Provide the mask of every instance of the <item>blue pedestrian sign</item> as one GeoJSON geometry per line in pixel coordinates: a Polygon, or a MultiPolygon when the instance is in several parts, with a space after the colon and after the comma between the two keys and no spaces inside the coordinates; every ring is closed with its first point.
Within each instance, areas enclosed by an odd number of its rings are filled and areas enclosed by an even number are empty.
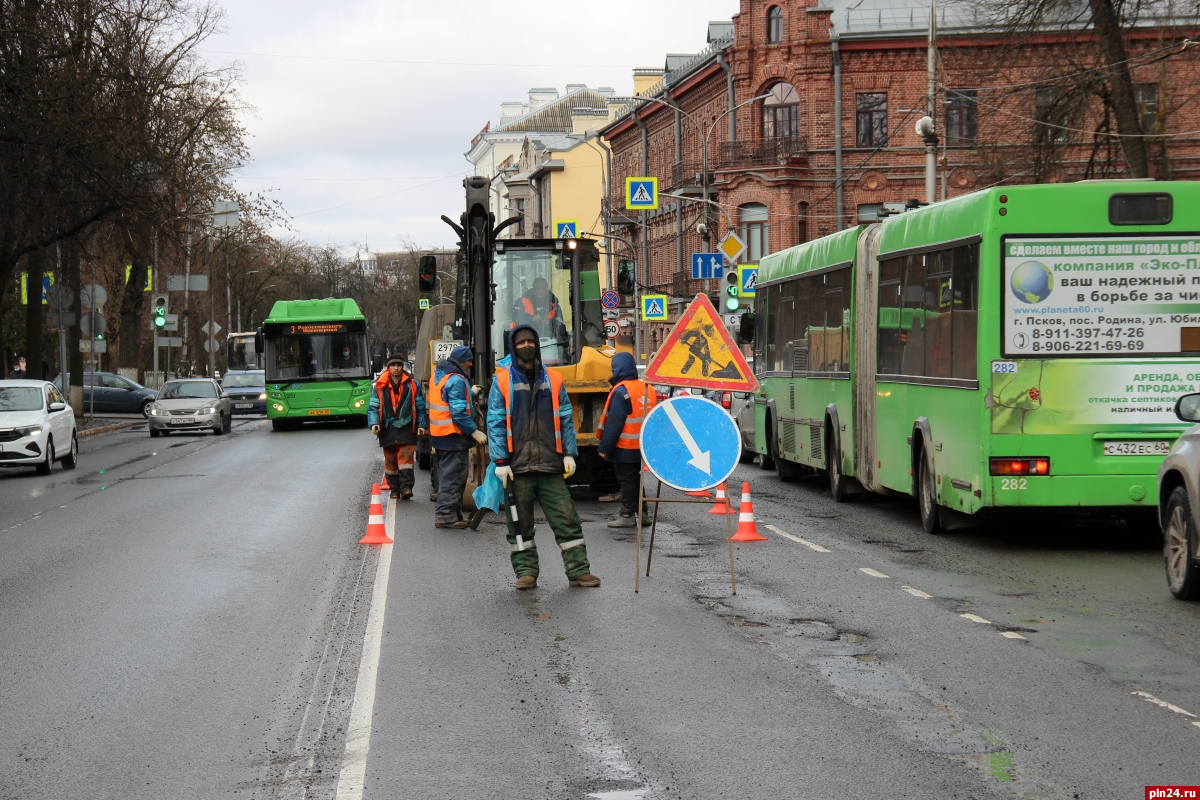
{"type": "Polygon", "coordinates": [[[756,295],[758,268],[757,264],[738,266],[739,290],[740,296],[747,297],[752,297],[756,295]]]}
{"type": "Polygon", "coordinates": [[[692,253],[691,279],[719,279],[723,277],[723,255],[719,253],[692,253]]]}
{"type": "Polygon", "coordinates": [[[616,309],[620,304],[620,296],[615,290],[606,290],[602,296],[601,301],[604,308],[609,309],[616,309]]]}
{"type": "Polygon", "coordinates": [[[646,321],[666,321],[668,317],[667,295],[657,294],[642,295],[641,301],[642,319],[646,321]]]}
{"type": "Polygon", "coordinates": [[[626,177],[626,210],[654,210],[658,208],[658,177],[638,177],[626,177]]]}
{"type": "Polygon", "coordinates": [[[578,238],[578,220],[555,220],[554,223],[556,233],[555,238],[561,239],[578,238]]]}
{"type": "Polygon", "coordinates": [[[655,476],[668,485],[684,491],[695,491],[712,488],[726,480],[739,463],[741,452],[741,438],[735,421],[719,404],[702,397],[688,395],[662,401],[652,409],[643,422],[640,446],[644,462],[655,476]]]}

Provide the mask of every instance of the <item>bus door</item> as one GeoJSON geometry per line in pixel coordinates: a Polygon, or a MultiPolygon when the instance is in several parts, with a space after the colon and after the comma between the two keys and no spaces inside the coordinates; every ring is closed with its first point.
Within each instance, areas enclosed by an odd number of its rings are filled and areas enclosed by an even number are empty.
{"type": "Polygon", "coordinates": [[[886,492],[878,483],[877,463],[876,381],[878,329],[878,257],[881,226],[875,223],[866,227],[858,239],[856,255],[855,298],[856,329],[853,378],[854,382],[854,413],[855,477],[867,489],[874,492],[886,492]]]}

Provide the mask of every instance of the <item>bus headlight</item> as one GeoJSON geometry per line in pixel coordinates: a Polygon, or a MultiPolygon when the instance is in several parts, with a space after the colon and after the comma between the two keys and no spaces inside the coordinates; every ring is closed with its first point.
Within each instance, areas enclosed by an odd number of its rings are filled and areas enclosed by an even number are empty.
{"type": "Polygon", "coordinates": [[[354,408],[358,409],[362,407],[366,402],[366,398],[357,400],[354,404],[354,408]]]}
{"type": "Polygon", "coordinates": [[[276,402],[271,405],[276,411],[281,412],[285,412],[286,410],[285,406],[280,403],[276,402]]]}

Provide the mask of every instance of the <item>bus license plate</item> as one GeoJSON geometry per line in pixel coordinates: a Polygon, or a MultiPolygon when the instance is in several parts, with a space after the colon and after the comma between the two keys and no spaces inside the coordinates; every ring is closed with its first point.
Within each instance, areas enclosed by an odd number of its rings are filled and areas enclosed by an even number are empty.
{"type": "Polygon", "coordinates": [[[175,425],[190,424],[194,424],[195,421],[194,418],[188,418],[185,417],[181,418],[170,418],[170,424],[175,425]]]}
{"type": "Polygon", "coordinates": [[[315,416],[328,415],[331,413],[329,409],[313,409],[308,411],[308,416],[315,416]]]}
{"type": "Polygon", "coordinates": [[[1104,454],[1110,456],[1146,455],[1165,456],[1170,452],[1171,442],[1167,441],[1109,441],[1104,443],[1104,454]]]}

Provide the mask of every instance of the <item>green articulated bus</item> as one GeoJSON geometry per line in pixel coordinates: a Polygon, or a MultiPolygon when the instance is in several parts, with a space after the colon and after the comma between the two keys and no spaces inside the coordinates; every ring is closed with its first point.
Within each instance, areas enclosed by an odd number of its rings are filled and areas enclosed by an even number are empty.
{"type": "Polygon", "coordinates": [[[255,350],[262,353],[267,387],[267,414],[276,430],[295,429],[306,420],[343,420],[365,428],[372,380],[365,319],[354,300],[329,298],[322,300],[277,301],[258,332],[255,350]]]}
{"type": "Polygon", "coordinates": [[[824,471],[836,500],[864,491],[914,495],[926,530],[934,533],[955,516],[993,509],[1085,509],[1124,517],[1137,526],[1152,524],[1156,502],[1156,471],[1183,426],[1172,413],[1176,398],[1200,386],[1200,182],[1089,181],[1071,184],[998,187],[889,216],[762,258],[752,326],[760,390],[754,400],[756,450],[788,480],[808,471],[824,471]]]}

